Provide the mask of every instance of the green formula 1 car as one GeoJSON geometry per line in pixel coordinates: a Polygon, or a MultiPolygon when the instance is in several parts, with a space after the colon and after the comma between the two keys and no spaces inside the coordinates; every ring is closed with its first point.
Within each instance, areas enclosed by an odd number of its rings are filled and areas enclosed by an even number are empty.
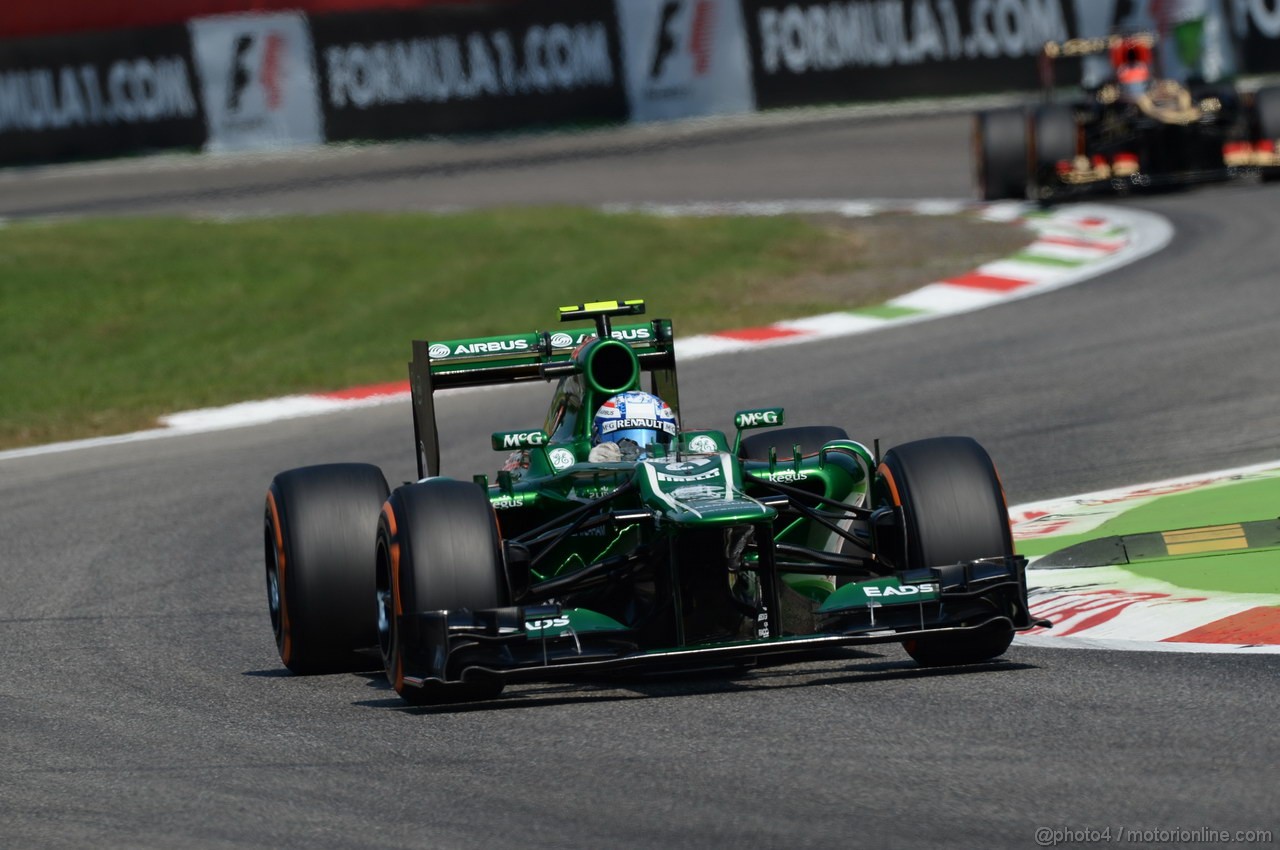
{"type": "Polygon", "coordinates": [[[1001,482],[985,450],[969,437],[942,437],[901,444],[879,456],[834,426],[785,427],[782,408],[739,411],[732,440],[723,431],[681,429],[671,320],[611,326],[611,319],[643,314],[641,301],[611,301],[561,308],[561,321],[592,321],[594,328],[414,344],[410,371],[419,479],[390,491],[381,470],[368,464],[332,464],[288,470],[273,478],[265,504],[265,561],[270,614],[281,659],[296,674],[368,669],[376,651],[397,694],[414,704],[495,697],[507,683],[595,677],[618,671],[734,667],[834,646],[898,642],[922,665],[978,663],[1002,655],[1016,632],[1037,625],[1028,610],[1024,560],[1014,554],[1001,482]],[[433,400],[438,390],[527,381],[557,382],[544,427],[491,435],[507,462],[495,476],[443,477],[433,400]]]}

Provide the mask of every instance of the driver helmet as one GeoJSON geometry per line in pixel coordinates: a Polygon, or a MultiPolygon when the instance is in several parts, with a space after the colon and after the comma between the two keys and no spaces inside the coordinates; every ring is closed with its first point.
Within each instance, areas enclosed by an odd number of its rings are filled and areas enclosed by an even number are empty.
{"type": "Polygon", "coordinates": [[[1140,39],[1126,38],[1112,49],[1112,63],[1116,70],[1117,81],[1125,91],[1133,96],[1138,96],[1145,92],[1151,80],[1150,66],[1152,59],[1152,53],[1150,47],[1140,39]]]}
{"type": "Polygon", "coordinates": [[[624,441],[629,441],[635,445],[640,453],[640,457],[644,457],[646,447],[656,444],[668,445],[674,441],[677,430],[676,416],[670,406],[660,398],[642,391],[629,391],[611,397],[600,406],[593,419],[591,437],[593,446],[605,442],[611,442],[624,446],[624,441]]]}

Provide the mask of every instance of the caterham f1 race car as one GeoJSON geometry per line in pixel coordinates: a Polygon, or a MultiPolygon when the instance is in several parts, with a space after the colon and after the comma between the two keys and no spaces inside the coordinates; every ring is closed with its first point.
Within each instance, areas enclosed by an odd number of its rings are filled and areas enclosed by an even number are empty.
{"type": "Polygon", "coordinates": [[[1145,33],[1046,43],[1041,59],[1045,102],[1033,107],[1010,107],[978,112],[974,118],[973,141],[974,169],[978,193],[983,200],[1027,199],[1046,201],[1093,191],[1121,191],[1225,179],[1246,174],[1259,174],[1263,180],[1280,179],[1280,85],[1243,93],[1229,83],[1182,82],[1156,74],[1155,36],[1145,33]],[[1110,76],[1099,85],[1084,88],[1067,102],[1053,101],[1054,62],[1103,53],[1109,58],[1110,76]]]}
{"type": "Polygon", "coordinates": [[[1002,486],[987,452],[969,437],[938,437],[898,445],[879,456],[835,426],[786,427],[780,407],[740,411],[732,440],[721,430],[681,428],[672,322],[667,319],[613,326],[611,318],[643,314],[642,301],[610,301],[560,308],[561,321],[591,320],[595,327],[413,344],[410,379],[419,479],[390,491],[379,467],[344,462],[293,469],[274,476],[265,501],[265,563],[270,616],[281,660],[296,674],[383,668],[397,693],[413,705],[495,697],[507,683],[597,678],[608,674],[747,667],[766,660],[787,660],[836,646],[900,642],[921,665],[975,664],[1004,654],[1015,632],[1036,626],[1028,610],[1024,560],[1014,554],[1002,486]],[[493,433],[490,444],[506,458],[495,478],[443,476],[434,401],[438,390],[526,381],[557,382],[543,428],[493,433]]]}

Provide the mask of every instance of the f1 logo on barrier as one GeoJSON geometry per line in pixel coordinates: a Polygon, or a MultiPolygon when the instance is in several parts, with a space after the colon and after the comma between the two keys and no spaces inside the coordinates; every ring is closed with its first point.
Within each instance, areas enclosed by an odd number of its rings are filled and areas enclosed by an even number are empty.
{"type": "Polygon", "coordinates": [[[281,69],[282,55],[286,47],[285,37],[279,32],[270,30],[266,34],[259,67],[254,69],[251,64],[257,35],[251,32],[240,33],[236,38],[233,48],[226,106],[227,114],[240,113],[242,97],[256,78],[264,89],[264,104],[269,111],[276,111],[281,103],[281,69]]]}
{"type": "MultiPolygon", "coordinates": [[[[696,0],[688,27],[688,47],[693,59],[693,71],[696,76],[705,75],[710,68],[715,16],[715,6],[712,0],[696,0]]],[[[685,5],[685,0],[666,0],[662,8],[655,38],[652,65],[649,74],[650,81],[656,81],[661,77],[668,60],[679,48],[679,42],[684,34],[677,25],[677,19],[685,5]]]]}
{"type": "Polygon", "coordinates": [[[624,0],[616,4],[623,44],[637,49],[624,51],[626,82],[634,121],[662,120],[689,116],[750,111],[754,107],[745,29],[739,0],[655,0],[641,3],[624,0]]]}
{"type": "Polygon", "coordinates": [[[207,151],[223,151],[321,143],[323,136],[310,33],[304,16],[294,11],[269,14],[224,15],[192,19],[188,24],[195,63],[199,75],[208,126],[207,151]]]}
{"type": "Polygon", "coordinates": [[[653,63],[649,75],[651,80],[657,79],[661,74],[663,66],[668,58],[676,49],[677,43],[672,24],[675,17],[680,10],[681,0],[667,0],[662,9],[655,42],[653,63]]]}

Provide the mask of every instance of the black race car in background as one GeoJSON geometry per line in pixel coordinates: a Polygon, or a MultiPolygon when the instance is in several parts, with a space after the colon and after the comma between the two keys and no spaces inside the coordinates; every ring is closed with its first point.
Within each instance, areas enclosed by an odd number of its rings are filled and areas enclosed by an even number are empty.
{"type": "Polygon", "coordinates": [[[1246,93],[1227,83],[1182,82],[1157,75],[1153,51],[1156,37],[1144,33],[1046,43],[1041,56],[1045,101],[1033,107],[1008,107],[975,114],[973,142],[977,190],[983,200],[1020,199],[1049,200],[1090,190],[1120,190],[1224,179],[1255,172],[1265,180],[1280,178],[1280,85],[1246,93]],[[1067,102],[1053,101],[1054,62],[1101,53],[1109,55],[1111,74],[1100,86],[1086,88],[1067,102]]]}

